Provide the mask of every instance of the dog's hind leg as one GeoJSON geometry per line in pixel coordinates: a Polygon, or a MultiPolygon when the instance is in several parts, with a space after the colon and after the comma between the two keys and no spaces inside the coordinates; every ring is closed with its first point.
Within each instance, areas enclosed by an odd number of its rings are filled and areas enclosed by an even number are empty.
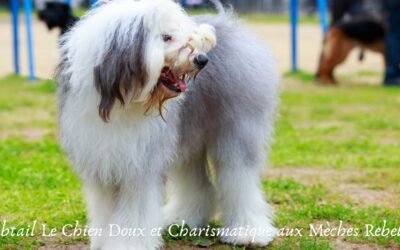
{"type": "Polygon", "coordinates": [[[317,77],[319,82],[326,84],[333,84],[337,82],[334,76],[335,67],[344,62],[351,50],[356,46],[355,42],[346,36],[342,31],[335,27],[332,27],[328,32],[326,40],[325,40],[319,66],[317,72],[317,77]]]}
{"type": "Polygon", "coordinates": [[[215,190],[211,183],[207,173],[208,165],[207,158],[204,150],[202,153],[194,154],[188,159],[180,161],[178,164],[170,169],[168,174],[167,187],[168,202],[164,208],[164,225],[168,226],[174,223],[178,223],[180,224],[184,221],[191,228],[206,226],[213,214],[214,210],[214,200],[215,190]]]}
{"type": "Polygon", "coordinates": [[[222,221],[226,229],[241,231],[241,234],[221,236],[222,241],[228,243],[236,245],[253,245],[264,246],[271,242],[276,235],[277,231],[274,227],[272,221],[272,210],[265,201],[261,185],[261,173],[265,163],[265,154],[262,130],[246,125],[240,124],[226,134],[220,136],[211,155],[215,166],[216,174],[216,186],[219,196],[219,200],[222,210],[222,221]]]}

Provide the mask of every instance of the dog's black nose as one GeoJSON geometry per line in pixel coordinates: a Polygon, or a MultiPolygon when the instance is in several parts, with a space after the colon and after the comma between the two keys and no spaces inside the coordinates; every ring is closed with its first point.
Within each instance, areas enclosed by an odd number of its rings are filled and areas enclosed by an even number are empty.
{"type": "Polygon", "coordinates": [[[196,56],[194,60],[194,63],[198,69],[202,69],[207,65],[208,61],[208,57],[204,54],[200,54],[196,56]]]}

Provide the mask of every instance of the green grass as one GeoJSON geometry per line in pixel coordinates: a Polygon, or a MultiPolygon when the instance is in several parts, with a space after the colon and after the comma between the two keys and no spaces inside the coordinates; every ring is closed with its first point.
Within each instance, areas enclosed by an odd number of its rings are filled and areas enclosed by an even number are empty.
{"type": "Polygon", "coordinates": [[[295,78],[301,82],[314,82],[315,80],[315,74],[309,72],[305,72],[305,71],[300,70],[296,72],[293,72],[291,71],[284,73],[284,77],[289,78],[295,78]]]}
{"type": "Polygon", "coordinates": [[[304,79],[304,73],[298,78],[308,83],[294,89],[289,87],[283,92],[282,99],[281,118],[278,122],[277,139],[273,147],[272,162],[274,166],[306,166],[344,168],[395,168],[400,166],[400,141],[395,138],[400,138],[400,121],[398,113],[400,89],[393,89],[376,86],[357,86],[351,85],[335,87],[316,87],[311,85],[308,78],[304,79]]]}
{"type": "MultiPolygon", "coordinates": [[[[388,228],[400,227],[400,213],[398,205],[386,206],[372,200],[361,206],[344,191],[339,188],[342,184],[356,185],[370,193],[379,192],[392,194],[390,203],[398,204],[400,187],[400,120],[398,108],[400,104],[400,89],[372,86],[343,84],[338,87],[324,87],[313,84],[310,75],[303,72],[300,77],[286,76],[282,93],[281,113],[277,123],[276,137],[269,163],[278,171],[289,172],[304,167],[316,177],[327,169],[333,171],[332,175],[318,181],[312,181],[288,175],[277,178],[268,177],[262,184],[276,212],[276,223],[279,228],[303,228],[303,237],[279,237],[269,249],[334,249],[335,237],[312,237],[308,235],[310,224],[316,225],[328,222],[336,226],[341,220],[345,227],[360,228],[360,235],[342,237],[343,244],[368,244],[396,248],[400,247],[400,237],[368,237],[364,235],[366,222],[381,226],[386,219],[388,228]],[[350,178],[345,178],[347,170],[357,173],[350,178]]],[[[79,182],[69,167],[69,163],[57,144],[57,133],[54,82],[38,80],[32,84],[25,78],[10,76],[0,80],[0,223],[6,219],[9,226],[26,227],[36,220],[38,224],[44,223],[60,230],[64,224],[73,224],[78,220],[83,226],[86,222],[86,213],[79,182]]],[[[0,249],[35,249],[43,245],[87,243],[87,237],[56,237],[51,239],[43,237],[7,237],[0,237],[0,249]]],[[[193,237],[174,238],[165,234],[168,249],[187,249],[194,246],[207,246],[213,249],[242,249],[219,244],[217,238],[193,237]]]]}

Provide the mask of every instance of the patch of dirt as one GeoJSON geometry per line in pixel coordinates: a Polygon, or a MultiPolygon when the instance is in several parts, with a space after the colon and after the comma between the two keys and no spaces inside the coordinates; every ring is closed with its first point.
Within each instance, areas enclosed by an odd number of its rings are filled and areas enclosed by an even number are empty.
{"type": "Polygon", "coordinates": [[[341,197],[350,201],[355,205],[359,207],[379,206],[391,209],[398,209],[400,205],[397,192],[389,187],[389,188],[382,190],[374,190],[368,187],[371,183],[354,183],[354,180],[368,175],[367,170],[339,170],[331,169],[309,168],[270,168],[266,174],[266,178],[272,179],[281,178],[289,178],[305,185],[310,185],[323,184],[333,194],[337,194],[341,197]]]}
{"type": "Polygon", "coordinates": [[[308,185],[313,185],[317,184],[322,183],[326,184],[326,182],[336,182],[340,180],[353,178],[351,177],[359,173],[355,170],[341,171],[333,169],[308,168],[270,168],[266,173],[265,177],[274,179],[279,178],[288,178],[293,179],[303,184],[308,185]]]}
{"type": "Polygon", "coordinates": [[[22,129],[6,131],[1,132],[0,136],[0,140],[3,140],[10,137],[21,137],[27,141],[38,141],[43,139],[47,134],[51,133],[52,132],[48,129],[31,128],[27,129],[22,129]]]}
{"type": "Polygon", "coordinates": [[[33,122],[34,121],[52,121],[55,119],[55,115],[50,112],[49,110],[38,107],[36,108],[28,107],[24,107],[22,108],[18,108],[14,110],[11,112],[4,112],[0,114],[0,118],[5,120],[7,125],[22,124],[28,124],[33,122]]]}
{"type": "Polygon", "coordinates": [[[83,243],[75,243],[77,244],[65,245],[48,245],[40,247],[39,250],[89,250],[90,248],[89,246],[83,243]]]}
{"type": "MultiPolygon", "coordinates": [[[[184,243],[180,242],[181,243],[172,243],[167,245],[162,249],[167,250],[193,250],[208,249],[229,250],[233,249],[233,247],[228,245],[220,244],[216,244],[209,247],[201,247],[192,245],[188,243],[184,243]]],[[[44,246],[41,247],[37,250],[88,250],[90,249],[89,245],[82,243],[77,243],[75,244],[66,245],[56,244],[51,244],[44,246]]],[[[245,248],[250,250],[252,248],[245,248]]]]}
{"type": "Polygon", "coordinates": [[[356,206],[365,207],[373,205],[394,209],[399,208],[399,203],[397,198],[397,194],[392,191],[388,190],[376,190],[366,189],[365,185],[344,183],[339,185],[338,189],[350,199],[356,206]]]}
{"type": "Polygon", "coordinates": [[[179,243],[175,243],[173,244],[169,244],[163,249],[168,250],[188,250],[192,250],[209,249],[228,250],[234,249],[230,246],[221,244],[217,244],[207,247],[201,247],[192,245],[188,243],[183,243],[185,244],[179,243]]]}
{"type": "Polygon", "coordinates": [[[392,249],[390,250],[396,249],[400,249],[397,247],[387,247],[381,246],[374,244],[368,244],[352,243],[344,241],[343,239],[337,238],[332,245],[334,249],[347,250],[386,250],[392,249]]]}
{"type": "MultiPolygon", "coordinates": [[[[338,238],[333,242],[331,243],[334,249],[341,250],[387,250],[400,249],[400,248],[393,246],[386,247],[373,244],[368,244],[352,243],[344,241],[343,239],[338,238]]],[[[176,243],[172,244],[169,244],[162,249],[169,250],[192,250],[211,249],[226,250],[230,250],[234,248],[228,245],[218,244],[208,247],[200,247],[191,245],[187,243],[181,244],[183,243],[176,243]]],[[[39,250],[88,250],[91,248],[87,244],[81,243],[66,245],[50,245],[44,246],[39,248],[39,250]]],[[[248,249],[264,249],[262,248],[245,248],[248,249]]]]}

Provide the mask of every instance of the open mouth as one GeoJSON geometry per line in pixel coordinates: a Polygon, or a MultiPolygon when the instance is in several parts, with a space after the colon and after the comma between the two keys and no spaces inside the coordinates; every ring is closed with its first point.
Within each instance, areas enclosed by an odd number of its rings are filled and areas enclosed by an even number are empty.
{"type": "Polygon", "coordinates": [[[174,93],[179,93],[177,94],[184,92],[186,89],[185,75],[180,75],[182,76],[176,77],[175,73],[167,66],[162,69],[161,74],[158,81],[158,84],[162,84],[166,89],[174,93]]]}

